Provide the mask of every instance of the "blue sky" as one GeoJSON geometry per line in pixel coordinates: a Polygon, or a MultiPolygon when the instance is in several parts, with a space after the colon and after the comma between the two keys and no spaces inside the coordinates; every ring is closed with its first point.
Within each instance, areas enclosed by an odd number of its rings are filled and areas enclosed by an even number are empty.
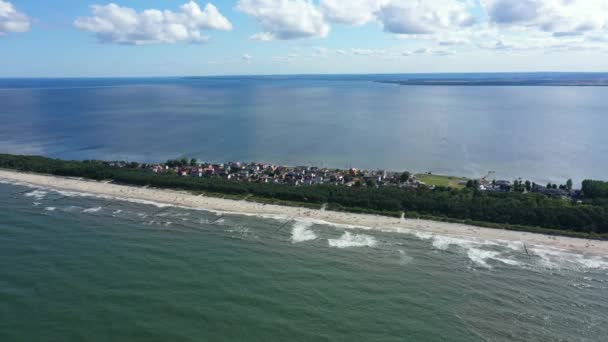
{"type": "Polygon", "coordinates": [[[155,76],[256,74],[452,72],[549,71],[608,71],[608,0],[246,0],[191,1],[187,0],[114,0],[110,2],[98,0],[0,0],[0,77],[155,76]]]}

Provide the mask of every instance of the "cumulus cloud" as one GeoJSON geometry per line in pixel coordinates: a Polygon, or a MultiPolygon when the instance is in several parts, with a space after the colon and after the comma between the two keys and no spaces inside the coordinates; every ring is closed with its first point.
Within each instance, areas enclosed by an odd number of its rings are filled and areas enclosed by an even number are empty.
{"type": "Polygon", "coordinates": [[[353,25],[361,25],[373,22],[379,22],[387,32],[399,34],[427,34],[446,29],[455,29],[473,24],[474,20],[470,10],[472,6],[470,0],[435,0],[431,1],[409,0],[319,0],[320,8],[327,20],[334,23],[353,25]]]}
{"type": "Polygon", "coordinates": [[[100,42],[137,45],[161,43],[190,42],[203,42],[209,39],[201,34],[201,30],[222,30],[227,31],[232,29],[232,25],[219,11],[213,4],[209,3],[202,10],[196,2],[190,1],[180,7],[178,12],[166,10],[149,9],[139,13],[132,8],[122,7],[112,3],[104,6],[100,5],[92,5],[93,16],[78,18],[74,23],[77,28],[88,31],[93,32],[100,42]]]}
{"type": "Polygon", "coordinates": [[[235,8],[255,18],[260,25],[263,31],[256,37],[262,37],[285,40],[312,37],[326,37],[330,31],[330,27],[325,20],[323,14],[311,0],[240,0],[235,8]]]}
{"type": "Polygon", "coordinates": [[[528,28],[532,28],[551,33],[558,37],[570,36],[583,33],[608,29],[608,1],[604,0],[481,0],[491,22],[499,25],[510,26],[520,26],[528,28]]]}
{"type": "Polygon", "coordinates": [[[10,33],[26,32],[30,30],[31,24],[31,20],[28,16],[23,13],[19,12],[11,2],[0,0],[0,36],[10,33]]]}
{"type": "Polygon", "coordinates": [[[383,26],[385,31],[398,34],[428,34],[437,32],[443,30],[453,30],[473,25],[475,22],[474,18],[471,14],[468,3],[457,0],[440,0],[428,1],[406,0],[394,0],[381,7],[376,16],[383,26]]]}
{"type": "Polygon", "coordinates": [[[245,61],[247,62],[251,61],[253,57],[249,54],[245,53],[247,54],[243,54],[241,58],[245,61]]]}
{"type": "Polygon", "coordinates": [[[376,20],[376,14],[383,6],[388,4],[391,0],[350,0],[346,1],[342,0],[320,0],[320,7],[327,20],[336,23],[360,26],[376,20]]]}

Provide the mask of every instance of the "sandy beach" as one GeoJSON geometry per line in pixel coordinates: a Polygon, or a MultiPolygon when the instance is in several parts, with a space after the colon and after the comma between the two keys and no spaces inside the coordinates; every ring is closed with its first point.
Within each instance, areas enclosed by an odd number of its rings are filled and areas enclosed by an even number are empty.
{"type": "Polygon", "coordinates": [[[229,214],[238,214],[287,219],[298,219],[364,229],[375,229],[387,231],[411,231],[423,234],[433,234],[458,238],[507,241],[521,243],[530,246],[541,246],[555,248],[567,251],[595,255],[608,255],[608,241],[599,241],[496,229],[424,220],[400,219],[381,216],[348,213],[302,208],[260,204],[252,202],[231,200],[212,197],[197,196],[187,192],[121,185],[87,180],[0,170],[0,180],[32,186],[85,193],[97,196],[101,195],[117,199],[147,201],[191,208],[223,212],[229,214]]]}

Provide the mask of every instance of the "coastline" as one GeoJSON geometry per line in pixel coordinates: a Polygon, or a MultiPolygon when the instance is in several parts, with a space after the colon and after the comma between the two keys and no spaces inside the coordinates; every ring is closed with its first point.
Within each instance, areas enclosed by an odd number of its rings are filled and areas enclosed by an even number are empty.
{"type": "Polygon", "coordinates": [[[285,206],[227,199],[197,195],[183,191],[121,185],[97,181],[11,171],[0,169],[0,179],[32,186],[102,196],[119,200],[136,200],[160,204],[239,215],[253,215],[263,217],[293,220],[305,220],[322,224],[338,225],[351,228],[436,235],[467,239],[475,239],[521,243],[523,253],[523,246],[543,246],[576,253],[595,255],[608,255],[608,241],[602,241],[525,232],[481,227],[435,221],[412,219],[403,219],[381,216],[285,206]]]}

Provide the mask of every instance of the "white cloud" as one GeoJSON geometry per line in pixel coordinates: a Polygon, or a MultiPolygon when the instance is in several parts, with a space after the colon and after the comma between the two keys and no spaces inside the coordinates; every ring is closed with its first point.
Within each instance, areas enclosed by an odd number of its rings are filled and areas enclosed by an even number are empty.
{"type": "Polygon", "coordinates": [[[320,7],[327,20],[336,23],[352,25],[362,25],[376,20],[376,14],[382,7],[390,2],[390,0],[350,0],[346,1],[342,0],[320,0],[320,7]]]}
{"type": "Polygon", "coordinates": [[[257,37],[270,37],[283,40],[314,37],[326,37],[331,29],[324,19],[323,15],[311,0],[240,0],[235,8],[257,19],[264,32],[257,37]]]}
{"type": "Polygon", "coordinates": [[[272,60],[276,62],[291,63],[295,61],[300,56],[297,54],[292,53],[284,56],[276,56],[272,57],[272,60]]]}
{"type": "Polygon", "coordinates": [[[357,48],[353,48],[350,50],[353,55],[359,56],[374,57],[378,57],[383,56],[387,54],[387,51],[383,49],[371,49],[357,48]]]}
{"type": "Polygon", "coordinates": [[[439,56],[450,56],[456,54],[456,52],[455,51],[439,49],[427,48],[420,48],[413,51],[404,51],[399,55],[407,57],[418,55],[439,56]]]}
{"type": "Polygon", "coordinates": [[[587,32],[608,30],[608,1],[604,0],[481,0],[489,19],[493,23],[505,26],[518,26],[536,29],[540,31],[552,33],[557,37],[570,36],[587,32]]]}
{"type": "Polygon", "coordinates": [[[30,30],[31,24],[31,19],[26,15],[16,10],[14,6],[11,2],[0,0],[0,36],[10,33],[26,32],[30,30]]]}
{"type": "Polygon", "coordinates": [[[249,54],[245,53],[247,54],[242,55],[242,59],[247,62],[251,61],[253,57],[249,54]]]}
{"type": "Polygon", "coordinates": [[[259,32],[261,33],[252,34],[254,35],[250,36],[250,40],[260,41],[264,42],[268,42],[274,40],[274,36],[272,33],[266,32],[259,32]]]}
{"type": "Polygon", "coordinates": [[[376,16],[383,26],[385,31],[398,34],[429,34],[439,32],[445,30],[455,30],[473,25],[475,20],[470,11],[470,5],[466,2],[458,0],[436,0],[430,1],[408,0],[392,0],[391,2],[381,7],[376,16]]]}
{"type": "Polygon", "coordinates": [[[78,18],[74,23],[77,28],[95,33],[98,41],[106,43],[132,44],[136,45],[162,43],[173,43],[182,41],[189,42],[203,42],[209,39],[201,34],[201,30],[222,30],[227,31],[232,29],[232,25],[218,10],[214,5],[209,3],[202,10],[196,2],[190,1],[180,7],[180,12],[165,10],[149,9],[139,13],[131,8],[121,7],[113,3],[104,6],[98,5],[92,5],[93,16],[78,18]]]}

